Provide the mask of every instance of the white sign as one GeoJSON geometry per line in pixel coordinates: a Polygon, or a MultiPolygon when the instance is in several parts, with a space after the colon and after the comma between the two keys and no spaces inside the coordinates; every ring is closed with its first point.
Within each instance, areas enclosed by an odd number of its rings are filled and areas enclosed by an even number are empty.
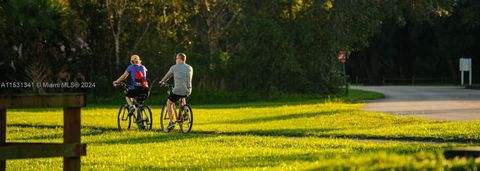
{"type": "Polygon", "coordinates": [[[460,71],[471,71],[471,58],[460,58],[460,71]]]}
{"type": "Polygon", "coordinates": [[[461,85],[464,85],[464,71],[470,72],[469,73],[469,85],[473,84],[472,83],[472,73],[471,62],[471,58],[460,58],[460,65],[459,69],[461,73],[461,85]]]}

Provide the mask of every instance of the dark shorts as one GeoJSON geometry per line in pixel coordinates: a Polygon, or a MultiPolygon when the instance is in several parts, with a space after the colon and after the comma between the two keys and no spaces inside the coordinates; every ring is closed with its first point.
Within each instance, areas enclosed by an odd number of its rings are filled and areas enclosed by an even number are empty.
{"type": "Polygon", "coordinates": [[[184,98],[188,96],[177,95],[173,93],[170,93],[170,95],[168,97],[169,100],[173,102],[177,102],[180,98],[184,98]]]}
{"type": "Polygon", "coordinates": [[[144,89],[129,89],[125,95],[125,97],[135,98],[139,98],[145,100],[148,96],[148,88],[144,89]]]}

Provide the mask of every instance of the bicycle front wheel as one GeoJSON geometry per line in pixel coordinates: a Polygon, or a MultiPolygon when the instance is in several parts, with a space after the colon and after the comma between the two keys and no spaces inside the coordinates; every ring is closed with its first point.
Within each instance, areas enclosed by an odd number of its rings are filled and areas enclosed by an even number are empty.
{"type": "Polygon", "coordinates": [[[185,104],[180,112],[181,121],[182,121],[180,125],[180,130],[184,133],[189,133],[191,130],[193,126],[193,112],[191,108],[187,103],[186,106],[185,104]]]}
{"type": "Polygon", "coordinates": [[[128,114],[129,111],[128,106],[127,104],[121,106],[118,113],[117,120],[118,131],[122,131],[130,129],[131,125],[131,115],[128,114]]]}
{"type": "Polygon", "coordinates": [[[169,132],[169,130],[167,128],[170,121],[170,119],[167,112],[167,105],[164,105],[162,108],[160,115],[160,122],[161,130],[165,132],[169,132]]]}

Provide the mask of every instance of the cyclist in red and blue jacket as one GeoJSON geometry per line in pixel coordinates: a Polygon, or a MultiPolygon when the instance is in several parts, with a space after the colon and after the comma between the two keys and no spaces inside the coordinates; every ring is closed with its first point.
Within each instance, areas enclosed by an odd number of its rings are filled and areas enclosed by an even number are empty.
{"type": "Polygon", "coordinates": [[[131,65],[129,65],[125,71],[117,80],[113,81],[113,85],[116,86],[120,82],[124,80],[129,76],[130,76],[129,83],[129,87],[127,92],[125,95],[126,100],[128,105],[129,105],[129,114],[133,114],[135,110],[135,105],[133,104],[133,100],[132,98],[144,97],[145,99],[148,95],[148,89],[147,74],[146,72],[148,71],[146,67],[141,64],[141,60],[139,56],[137,55],[132,55],[130,61],[131,65]]]}

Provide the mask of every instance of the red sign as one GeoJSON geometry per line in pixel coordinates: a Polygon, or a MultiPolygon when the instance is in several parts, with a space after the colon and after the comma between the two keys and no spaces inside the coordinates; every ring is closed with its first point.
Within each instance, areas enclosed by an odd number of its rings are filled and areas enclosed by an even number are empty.
{"type": "Polygon", "coordinates": [[[338,59],[342,62],[346,62],[347,58],[346,60],[346,52],[344,51],[340,51],[338,55],[338,59]]]}

